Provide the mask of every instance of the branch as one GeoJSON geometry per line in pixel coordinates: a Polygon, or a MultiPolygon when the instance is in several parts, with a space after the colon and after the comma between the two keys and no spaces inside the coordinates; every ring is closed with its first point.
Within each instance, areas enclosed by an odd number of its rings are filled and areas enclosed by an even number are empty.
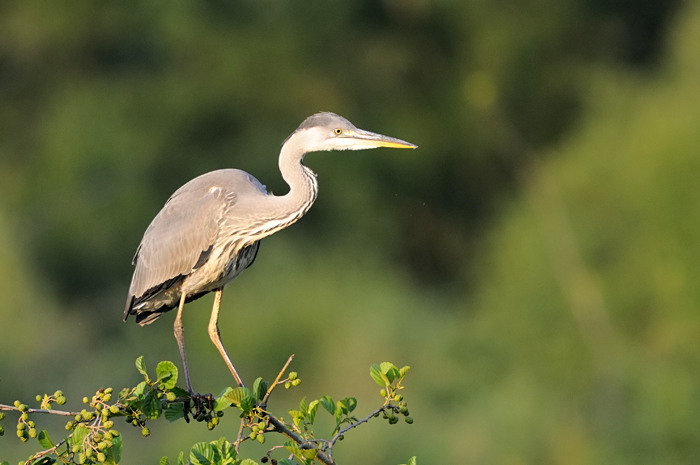
{"type": "Polygon", "coordinates": [[[4,404],[0,404],[0,411],[14,411],[31,414],[32,413],[51,414],[56,415],[73,417],[80,414],[80,412],[74,412],[58,410],[44,409],[37,409],[29,408],[25,410],[21,410],[17,407],[4,404]]]}
{"type": "Polygon", "coordinates": [[[328,440],[328,448],[327,450],[328,456],[332,457],[332,450],[334,445],[340,438],[346,432],[362,424],[367,422],[374,417],[386,409],[390,402],[388,401],[383,405],[367,416],[363,419],[356,422],[351,423],[347,426],[337,432],[329,442],[328,440]]]}
{"type": "MultiPolygon", "coordinates": [[[[303,439],[303,438],[291,430],[283,423],[272,414],[268,413],[267,415],[271,424],[274,426],[276,431],[287,436],[299,445],[301,449],[308,448],[316,448],[316,446],[307,447],[311,444],[303,439]]],[[[320,450],[318,450],[316,458],[326,465],[335,465],[335,463],[331,456],[328,455],[320,450]]]]}

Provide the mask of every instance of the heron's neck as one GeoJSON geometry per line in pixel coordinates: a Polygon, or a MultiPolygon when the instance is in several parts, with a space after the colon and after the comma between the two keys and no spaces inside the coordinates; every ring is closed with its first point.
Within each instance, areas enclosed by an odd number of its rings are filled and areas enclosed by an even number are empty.
{"type": "Polygon", "coordinates": [[[279,168],[284,180],[288,185],[290,190],[286,195],[274,197],[275,209],[278,213],[279,229],[289,226],[303,216],[309,209],[316,199],[318,191],[318,185],[315,173],[301,163],[306,152],[298,148],[301,144],[295,144],[295,140],[290,139],[282,147],[279,159],[279,168]]]}

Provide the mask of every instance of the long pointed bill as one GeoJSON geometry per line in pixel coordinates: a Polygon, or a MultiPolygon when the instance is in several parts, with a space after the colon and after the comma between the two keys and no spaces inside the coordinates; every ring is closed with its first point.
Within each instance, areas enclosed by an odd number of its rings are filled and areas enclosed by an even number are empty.
{"type": "Polygon", "coordinates": [[[413,149],[417,148],[417,145],[395,138],[359,129],[345,136],[352,144],[355,147],[348,147],[357,149],[385,147],[394,148],[402,148],[413,149]]]}

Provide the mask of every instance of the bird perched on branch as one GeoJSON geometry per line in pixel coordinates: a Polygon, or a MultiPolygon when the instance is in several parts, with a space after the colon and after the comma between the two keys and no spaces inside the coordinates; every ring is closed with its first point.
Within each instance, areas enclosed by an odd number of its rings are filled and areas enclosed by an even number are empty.
{"type": "Polygon", "coordinates": [[[140,325],[150,324],[165,312],[177,307],[174,329],[188,390],[192,393],[184,346],[182,315],[184,304],[211,292],[216,293],[208,329],[211,338],[240,387],[244,385],[221,341],[218,325],[218,318],[223,287],[254,262],[260,240],[296,222],[307,212],[317,197],[318,185],[315,173],[302,163],[305,155],[310,152],[338,150],[360,150],[380,147],[417,148],[414,144],[357,128],[345,118],[325,111],[309,117],[283,142],[279,157],[279,166],[283,179],[289,186],[289,193],[281,196],[273,195],[252,175],[237,169],[223,169],[207,173],[191,180],[175,191],[145,231],[132,262],[135,267],[124,311],[124,321],[132,314],[140,325]]]}

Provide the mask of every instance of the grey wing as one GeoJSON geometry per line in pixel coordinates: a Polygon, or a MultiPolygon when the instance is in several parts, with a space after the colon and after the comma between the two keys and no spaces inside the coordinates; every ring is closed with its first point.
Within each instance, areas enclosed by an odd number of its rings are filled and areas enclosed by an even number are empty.
{"type": "Polygon", "coordinates": [[[188,183],[175,192],[148,227],[133,259],[135,269],[129,291],[125,313],[125,318],[131,309],[189,274],[205,260],[210,252],[218,233],[222,215],[235,201],[235,193],[227,192],[216,186],[188,183]]]}

